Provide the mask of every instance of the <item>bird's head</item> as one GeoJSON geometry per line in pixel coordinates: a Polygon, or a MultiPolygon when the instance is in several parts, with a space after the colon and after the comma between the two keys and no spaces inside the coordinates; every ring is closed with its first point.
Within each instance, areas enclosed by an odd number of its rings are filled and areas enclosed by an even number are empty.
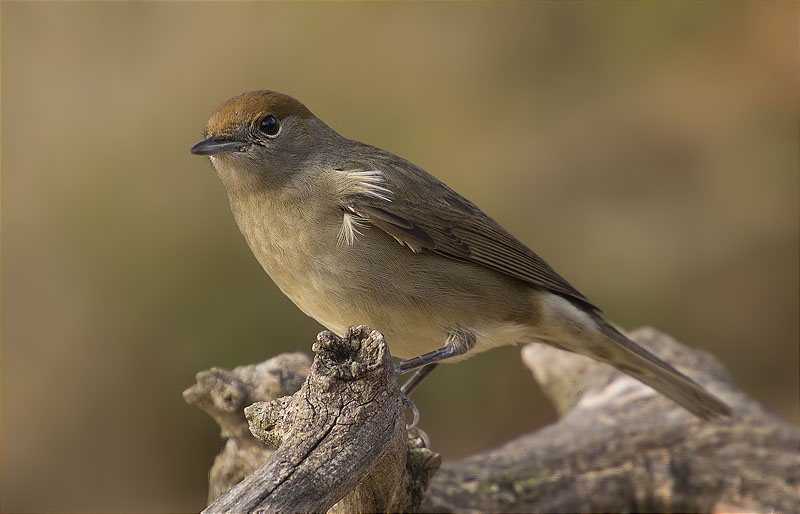
{"type": "Polygon", "coordinates": [[[333,140],[340,137],[301,103],[290,96],[273,91],[262,90],[245,93],[230,99],[219,106],[210,118],[205,131],[205,139],[192,147],[191,154],[208,155],[226,186],[245,185],[252,186],[258,183],[281,183],[295,173],[313,168],[307,164],[330,146],[333,140]]]}

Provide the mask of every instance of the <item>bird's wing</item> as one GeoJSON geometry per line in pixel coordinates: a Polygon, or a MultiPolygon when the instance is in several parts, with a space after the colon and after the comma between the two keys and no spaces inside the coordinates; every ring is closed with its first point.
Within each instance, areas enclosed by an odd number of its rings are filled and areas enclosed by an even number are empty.
{"type": "Polygon", "coordinates": [[[339,197],[345,212],[357,217],[359,223],[365,222],[382,230],[415,251],[431,251],[449,258],[475,263],[576,300],[595,311],[600,311],[592,303],[557,273],[541,258],[514,237],[476,206],[423,170],[408,162],[389,154],[392,159],[385,158],[367,162],[354,162],[336,171],[347,178],[339,197]]]}

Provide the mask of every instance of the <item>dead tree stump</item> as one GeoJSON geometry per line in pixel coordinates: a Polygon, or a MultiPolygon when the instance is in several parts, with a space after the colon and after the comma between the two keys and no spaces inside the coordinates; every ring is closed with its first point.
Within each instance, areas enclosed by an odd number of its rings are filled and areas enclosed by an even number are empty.
{"type": "Polygon", "coordinates": [[[526,345],[522,358],[560,413],[558,422],[504,444],[501,448],[439,466],[439,456],[427,448],[424,432],[405,429],[408,400],[401,395],[382,335],[365,327],[351,328],[342,340],[324,331],[313,346],[316,356],[309,372],[308,360],[300,354],[285,354],[258,365],[199,373],[198,383],[184,393],[187,401],[200,407],[217,420],[227,441],[210,472],[210,505],[205,512],[297,511],[323,512],[451,511],[455,512],[710,511],[797,512],[800,508],[800,430],[771,414],[735,387],[722,366],[710,355],[690,349],[654,329],[640,329],[631,335],[637,342],[705,386],[734,409],[734,417],[703,422],[648,387],[606,365],[541,344],[526,345]]]}
{"type": "MultiPolygon", "coordinates": [[[[277,448],[260,467],[212,503],[204,512],[326,512],[393,512],[417,510],[431,475],[439,465],[439,457],[424,447],[422,435],[406,430],[406,408],[410,405],[399,389],[390,355],[381,334],[366,327],[351,327],[342,339],[326,331],[319,335],[313,349],[316,354],[310,373],[298,391],[292,395],[254,404],[244,409],[251,433],[266,447],[277,448]]],[[[241,469],[239,464],[224,463],[218,459],[214,467],[241,469]]],[[[228,453],[234,461],[240,458],[239,453],[228,453]]],[[[223,488],[213,483],[210,490],[217,491],[223,488]]],[[[239,428],[227,432],[242,434],[241,423],[239,428]]],[[[196,391],[192,397],[206,397],[196,391]]]]}

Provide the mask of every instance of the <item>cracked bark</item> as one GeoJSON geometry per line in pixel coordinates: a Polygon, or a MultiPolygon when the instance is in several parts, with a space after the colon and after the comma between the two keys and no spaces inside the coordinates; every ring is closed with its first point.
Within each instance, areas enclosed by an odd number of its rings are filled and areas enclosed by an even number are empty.
{"type": "Polygon", "coordinates": [[[800,507],[800,430],[782,421],[737,389],[721,364],[710,355],[687,348],[670,337],[648,327],[629,334],[637,342],[690,376],[734,408],[734,417],[709,421],[700,420],[652,389],[606,365],[541,344],[530,344],[523,349],[523,360],[561,415],[556,423],[516,439],[495,450],[459,461],[445,462],[435,476],[422,507],[426,511],[581,512],[797,512],[800,507]]]}
{"type": "Polygon", "coordinates": [[[210,471],[210,503],[207,512],[292,511],[370,512],[385,511],[494,511],[517,512],[626,511],[797,511],[800,504],[800,430],[778,419],[736,388],[716,358],[687,348],[654,329],[640,329],[631,335],[636,341],[688,374],[733,407],[734,418],[704,422],[635,380],[603,364],[539,344],[526,345],[521,356],[561,415],[556,423],[516,439],[499,448],[458,461],[445,462],[431,480],[439,464],[438,455],[427,449],[425,433],[405,430],[405,408],[382,336],[364,327],[349,330],[342,340],[323,331],[313,349],[317,354],[308,379],[308,360],[299,354],[282,355],[256,366],[200,373],[197,384],[185,392],[188,401],[206,410],[219,422],[227,444],[210,471]],[[258,400],[272,400],[246,408],[251,435],[241,408],[258,400]],[[284,396],[303,383],[292,397],[284,396]],[[267,445],[280,445],[273,454],[267,445]]]}
{"type": "MultiPolygon", "coordinates": [[[[427,480],[438,465],[438,456],[425,449],[419,434],[407,432],[405,424],[407,403],[399,390],[390,356],[382,335],[365,327],[352,328],[340,339],[329,332],[320,333],[313,349],[316,354],[310,373],[298,391],[292,395],[254,404],[244,409],[252,435],[268,447],[277,448],[260,467],[211,504],[204,512],[300,511],[304,512],[405,511],[418,509],[427,480]]],[[[212,485],[211,489],[217,491],[230,484],[229,480],[225,485],[212,485]]],[[[238,436],[244,432],[240,429],[227,431],[238,436]]]]}
{"type": "Polygon", "coordinates": [[[254,471],[272,454],[273,450],[251,435],[244,413],[244,408],[256,402],[273,400],[296,392],[301,386],[309,372],[311,363],[309,357],[302,353],[287,353],[275,357],[259,364],[237,367],[232,371],[216,368],[198,373],[196,377],[197,382],[183,393],[184,399],[207,413],[220,425],[222,438],[226,441],[223,449],[217,456],[209,474],[209,493],[208,502],[210,503],[254,471]]]}

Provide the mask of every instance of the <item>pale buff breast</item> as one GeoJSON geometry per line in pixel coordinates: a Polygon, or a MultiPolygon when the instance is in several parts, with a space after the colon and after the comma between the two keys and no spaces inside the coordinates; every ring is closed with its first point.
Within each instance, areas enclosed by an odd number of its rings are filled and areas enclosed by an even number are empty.
{"type": "Polygon", "coordinates": [[[475,353],[500,345],[518,342],[524,334],[524,324],[502,319],[487,319],[487,303],[496,303],[496,293],[507,299],[507,291],[493,291],[490,287],[495,281],[478,277],[471,281],[454,281],[446,267],[471,266],[428,253],[415,253],[374,227],[365,228],[352,246],[338,244],[339,209],[334,206],[299,209],[291,205],[277,210],[275,203],[267,209],[263,199],[240,199],[232,203],[235,217],[248,244],[261,265],[280,289],[305,313],[333,332],[341,335],[349,325],[365,324],[384,333],[393,356],[404,358],[416,356],[444,346],[450,327],[461,326],[473,330],[478,337],[475,353]]]}

